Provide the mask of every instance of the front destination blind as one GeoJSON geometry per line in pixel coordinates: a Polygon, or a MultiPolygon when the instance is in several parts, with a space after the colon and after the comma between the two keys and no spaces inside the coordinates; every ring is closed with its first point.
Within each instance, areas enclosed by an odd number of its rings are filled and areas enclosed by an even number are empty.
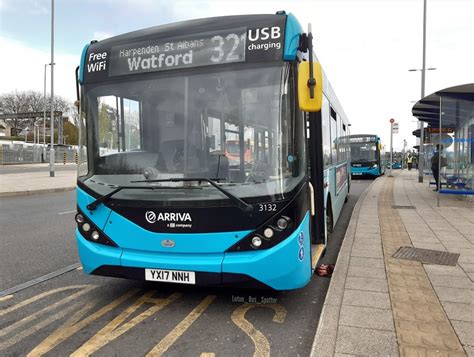
{"type": "Polygon", "coordinates": [[[162,37],[158,32],[155,39],[152,35],[145,39],[138,36],[136,42],[131,39],[123,41],[112,38],[92,44],[88,49],[86,57],[84,72],[85,82],[100,82],[112,78],[137,74],[152,73],[170,70],[232,63],[281,61],[283,57],[285,16],[275,16],[268,21],[263,21],[256,25],[233,26],[225,29],[207,31],[169,37],[162,37]]]}
{"type": "Polygon", "coordinates": [[[224,31],[201,34],[173,39],[141,42],[112,47],[110,63],[109,76],[114,76],[134,74],[184,68],[245,61],[246,28],[238,28],[224,31]]]}

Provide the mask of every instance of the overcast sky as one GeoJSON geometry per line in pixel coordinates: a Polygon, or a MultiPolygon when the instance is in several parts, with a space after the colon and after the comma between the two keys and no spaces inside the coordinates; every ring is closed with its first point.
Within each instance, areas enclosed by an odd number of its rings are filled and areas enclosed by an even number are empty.
{"type": "MultiPolygon", "coordinates": [[[[416,143],[411,133],[418,123],[411,115],[411,108],[421,95],[421,72],[407,72],[411,68],[421,69],[422,63],[422,28],[423,0],[313,0],[309,1],[247,0],[234,1],[200,0],[55,0],[56,21],[55,50],[55,92],[71,100],[75,100],[74,69],[78,65],[83,46],[93,39],[99,39],[151,26],[195,18],[237,14],[272,13],[281,10],[293,13],[305,28],[311,22],[315,41],[315,51],[352,125],[352,133],[378,133],[388,148],[389,138],[389,118],[395,118],[400,124],[400,134],[394,136],[394,147],[401,150],[405,138],[409,148],[416,143]]],[[[50,62],[50,0],[0,0],[0,94],[17,90],[43,90],[44,64],[50,62]]],[[[436,71],[427,71],[425,95],[447,87],[474,82],[474,0],[428,0],[427,23],[427,67],[437,67],[436,71]]]]}

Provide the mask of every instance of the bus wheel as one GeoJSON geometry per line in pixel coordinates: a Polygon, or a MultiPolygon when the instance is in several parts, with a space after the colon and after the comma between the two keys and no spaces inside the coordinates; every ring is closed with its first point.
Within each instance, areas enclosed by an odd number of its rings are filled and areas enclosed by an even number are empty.
{"type": "MultiPolygon", "coordinates": [[[[333,218],[332,209],[329,207],[326,211],[326,223],[327,231],[328,235],[332,233],[333,231],[333,218]]],[[[328,206],[330,206],[329,203],[328,206]]],[[[330,201],[329,202],[330,204],[330,201]]]]}

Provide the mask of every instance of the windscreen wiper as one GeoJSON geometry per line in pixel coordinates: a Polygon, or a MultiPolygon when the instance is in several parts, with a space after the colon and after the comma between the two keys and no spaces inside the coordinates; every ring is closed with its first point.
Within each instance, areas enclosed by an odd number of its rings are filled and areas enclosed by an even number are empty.
{"type": "MultiPolygon", "coordinates": [[[[154,190],[158,188],[159,189],[174,189],[177,187],[157,187],[137,186],[117,186],[114,190],[107,194],[100,197],[85,207],[90,211],[94,211],[100,203],[103,203],[118,192],[125,189],[149,189],[154,190]]],[[[187,187],[189,188],[200,189],[202,188],[196,187],[187,187]]],[[[140,181],[133,181],[136,182],[142,182],[140,181]]],[[[147,181],[145,182],[149,182],[151,181],[147,181]]]]}
{"type": "Polygon", "coordinates": [[[249,213],[253,212],[253,206],[247,203],[238,197],[221,187],[216,183],[219,180],[215,180],[206,178],[170,178],[168,179],[142,180],[140,181],[131,181],[131,183],[149,183],[172,182],[207,182],[226,196],[232,201],[236,204],[236,206],[245,212],[249,213]]]}

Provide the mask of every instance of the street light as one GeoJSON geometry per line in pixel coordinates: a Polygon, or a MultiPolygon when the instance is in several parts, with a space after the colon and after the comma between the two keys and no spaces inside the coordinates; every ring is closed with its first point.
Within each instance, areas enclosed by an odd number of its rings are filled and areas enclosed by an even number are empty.
{"type": "MultiPolygon", "coordinates": [[[[425,72],[428,70],[434,70],[438,69],[434,67],[425,68],[426,46],[425,42],[426,36],[426,0],[424,0],[425,7],[424,8],[424,17],[423,40],[423,69],[410,69],[407,71],[411,72],[422,71],[421,88],[421,99],[423,99],[425,95],[425,72]]],[[[418,165],[419,173],[418,182],[423,183],[424,167],[424,122],[419,119],[418,127],[420,130],[420,143],[418,153],[419,153],[418,158],[418,165]]]]}
{"type": "Polygon", "coordinates": [[[54,58],[54,0],[51,0],[51,62],[50,60],[51,68],[51,138],[50,161],[50,177],[55,177],[54,166],[55,162],[54,139],[54,63],[55,65],[54,58]]]}
{"type": "MultiPolygon", "coordinates": [[[[421,82],[421,100],[425,95],[425,74],[426,70],[433,70],[437,69],[432,67],[426,69],[426,20],[427,0],[423,0],[423,46],[422,69],[409,69],[410,72],[417,71],[422,71],[421,82]]],[[[418,182],[423,183],[424,167],[424,145],[423,147],[424,139],[424,122],[420,120],[419,124],[420,132],[420,137],[419,156],[418,160],[419,170],[419,175],[418,182]]]]}
{"type": "MultiPolygon", "coordinates": [[[[47,66],[52,64],[50,63],[46,64],[44,64],[44,102],[43,109],[44,107],[43,134],[43,157],[45,160],[46,156],[46,105],[47,101],[46,96],[46,78],[47,66]]],[[[38,144],[40,141],[38,137],[38,139],[38,144]]]]}

